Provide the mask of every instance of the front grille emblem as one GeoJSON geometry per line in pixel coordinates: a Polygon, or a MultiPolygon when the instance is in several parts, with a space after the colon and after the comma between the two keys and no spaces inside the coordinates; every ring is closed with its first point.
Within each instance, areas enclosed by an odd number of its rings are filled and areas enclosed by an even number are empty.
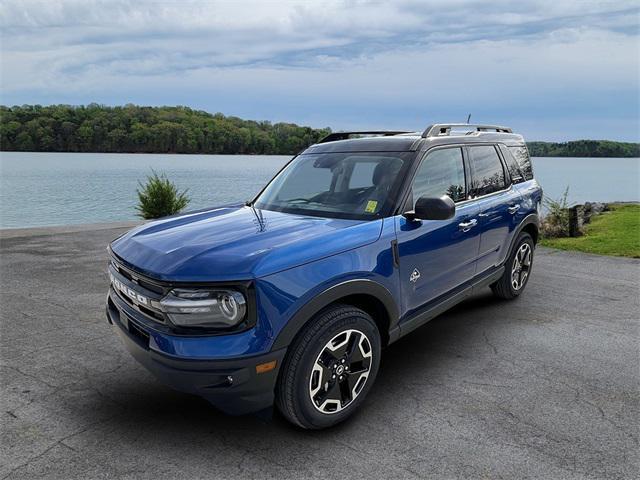
{"type": "Polygon", "coordinates": [[[133,302],[134,304],[147,306],[150,304],[150,300],[146,297],[140,294],[134,290],[128,287],[123,283],[116,278],[109,271],[110,280],[115,289],[119,290],[123,294],[133,302]]]}

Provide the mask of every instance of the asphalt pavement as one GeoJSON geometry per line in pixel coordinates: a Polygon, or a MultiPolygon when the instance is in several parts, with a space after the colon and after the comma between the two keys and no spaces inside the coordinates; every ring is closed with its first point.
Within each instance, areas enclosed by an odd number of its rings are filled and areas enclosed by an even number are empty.
{"type": "Polygon", "coordinates": [[[420,478],[523,479],[639,478],[639,453],[640,365],[639,361],[640,261],[538,249],[531,280],[521,298],[510,302],[495,301],[488,288],[385,350],[378,379],[359,414],[332,430],[311,432],[294,428],[277,415],[271,421],[253,416],[231,417],[218,412],[199,398],[170,390],[156,381],[127,354],[104,317],[104,304],[108,282],[105,274],[107,242],[125,230],[108,226],[59,230],[42,229],[0,232],[0,430],[0,479],[51,478],[68,479],[263,478],[373,479],[420,478]]]}

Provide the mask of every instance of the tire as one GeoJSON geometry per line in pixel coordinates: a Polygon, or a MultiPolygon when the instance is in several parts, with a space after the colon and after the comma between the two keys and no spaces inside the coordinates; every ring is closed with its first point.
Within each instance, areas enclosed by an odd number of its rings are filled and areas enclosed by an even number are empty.
{"type": "Polygon", "coordinates": [[[517,297],[523,292],[530,277],[533,264],[533,257],[535,245],[531,236],[525,232],[521,232],[516,241],[513,249],[505,265],[505,269],[502,278],[490,286],[495,296],[502,299],[512,299],[517,297]]]}
{"type": "Polygon", "coordinates": [[[380,361],[381,343],[379,330],[372,318],[365,312],[355,307],[346,305],[334,305],[320,312],[297,335],[290,347],[282,367],[276,389],[276,405],[283,416],[293,424],[306,429],[320,429],[332,426],[351,416],[363,401],[373,384],[376,377],[380,361]]]}

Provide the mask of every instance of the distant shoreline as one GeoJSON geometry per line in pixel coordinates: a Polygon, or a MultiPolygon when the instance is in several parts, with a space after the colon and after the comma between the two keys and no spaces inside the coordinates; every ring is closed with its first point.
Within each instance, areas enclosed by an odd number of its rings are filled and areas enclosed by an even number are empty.
{"type": "MultiPolygon", "coordinates": [[[[213,114],[184,107],[151,107],[132,105],[112,107],[94,104],[83,106],[57,105],[44,106],[38,105],[0,106],[0,148],[6,152],[115,153],[245,155],[295,155],[331,133],[331,128],[315,128],[291,123],[247,120],[218,113],[213,114]]],[[[632,158],[640,157],[640,143],[605,140],[578,140],[563,142],[551,142],[535,141],[527,142],[532,157],[632,158]]]]}
{"type": "MultiPolygon", "coordinates": [[[[204,152],[193,153],[171,152],[116,152],[94,151],[27,151],[5,150],[0,150],[0,154],[7,153],[27,153],[50,154],[98,154],[121,155],[160,155],[183,156],[196,156],[201,155],[221,157],[222,156],[252,156],[256,157],[267,156],[279,156],[292,157],[293,154],[272,153],[268,154],[242,153],[225,153],[221,154],[204,152]]],[[[599,158],[622,159],[640,159],[640,155],[636,156],[591,156],[581,155],[577,156],[561,155],[537,155],[531,154],[531,158],[599,158]]]]}

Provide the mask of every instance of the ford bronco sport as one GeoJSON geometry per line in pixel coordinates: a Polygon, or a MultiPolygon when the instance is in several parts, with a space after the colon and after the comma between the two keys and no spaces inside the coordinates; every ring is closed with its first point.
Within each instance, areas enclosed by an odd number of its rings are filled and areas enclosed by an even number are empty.
{"type": "Polygon", "coordinates": [[[538,213],[543,192],[534,178],[524,139],[503,126],[437,123],[420,132],[335,132],[293,158],[251,202],[182,214],[141,225],[110,243],[110,286],[106,316],[133,356],[162,381],[176,389],[200,395],[225,412],[239,414],[268,409],[274,404],[288,420],[301,427],[316,429],[332,426],[350,416],[364,400],[377,375],[382,349],[482,288],[490,287],[498,298],[511,299],[521,294],[530,278],[538,230],[538,213]]]}

